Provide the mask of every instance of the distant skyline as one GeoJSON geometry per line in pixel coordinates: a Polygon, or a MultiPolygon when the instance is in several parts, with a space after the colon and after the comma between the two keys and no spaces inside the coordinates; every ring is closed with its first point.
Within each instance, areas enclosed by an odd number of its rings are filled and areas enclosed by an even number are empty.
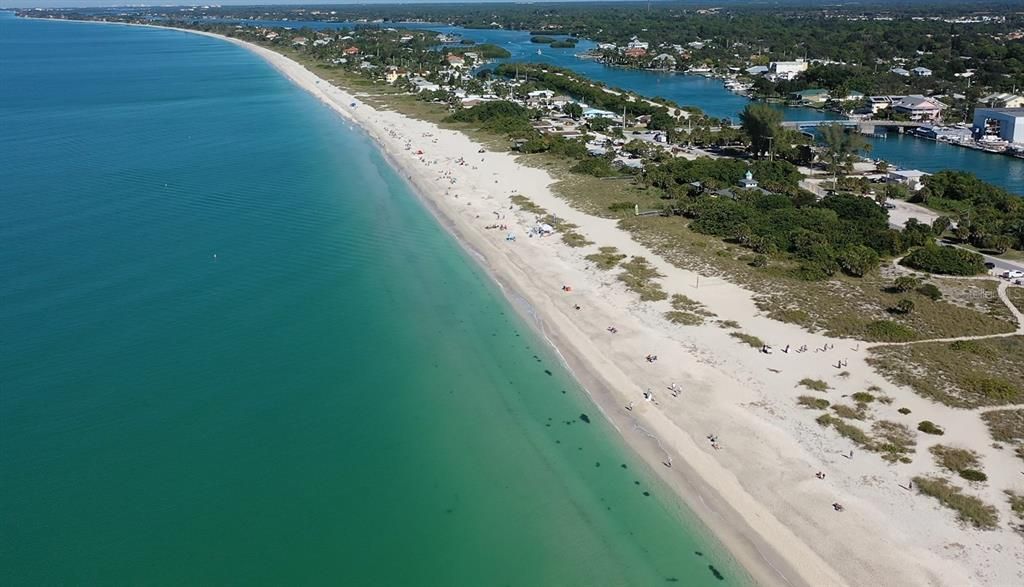
{"type": "Polygon", "coordinates": [[[149,7],[233,5],[237,6],[258,5],[304,5],[309,6],[391,4],[439,4],[462,3],[472,4],[479,3],[540,3],[563,2],[589,2],[630,1],[632,0],[546,0],[535,2],[517,2],[513,0],[359,0],[340,1],[276,0],[225,0],[205,2],[194,2],[156,1],[142,2],[90,0],[0,0],[0,8],[65,8],[100,7],[149,7]]]}

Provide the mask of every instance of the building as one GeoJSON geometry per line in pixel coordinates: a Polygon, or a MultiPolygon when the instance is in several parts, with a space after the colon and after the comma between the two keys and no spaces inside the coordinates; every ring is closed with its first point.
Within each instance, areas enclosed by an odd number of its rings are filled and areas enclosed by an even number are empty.
{"type": "Polygon", "coordinates": [[[447,62],[451,67],[456,68],[462,68],[465,64],[465,59],[461,56],[455,54],[449,53],[446,57],[447,62]]]}
{"type": "Polygon", "coordinates": [[[926,97],[922,95],[910,95],[904,97],[893,103],[892,107],[895,112],[906,115],[913,121],[931,122],[938,121],[941,117],[942,112],[946,107],[946,105],[932,98],[926,97]]]}
{"type": "Polygon", "coordinates": [[[980,99],[980,103],[991,108],[1020,108],[1024,107],[1024,97],[1018,95],[1006,93],[994,93],[980,99]]]}
{"type": "Polygon", "coordinates": [[[753,178],[752,171],[748,169],[746,172],[745,177],[739,181],[739,186],[745,189],[753,189],[758,187],[758,182],[753,178]]]}
{"type": "Polygon", "coordinates": [[[928,77],[932,76],[933,72],[929,69],[924,67],[919,67],[912,68],[911,73],[912,75],[920,77],[928,77]]]}
{"type": "Polygon", "coordinates": [[[799,74],[807,70],[809,65],[806,61],[799,59],[795,61],[785,61],[771,62],[769,65],[769,73],[779,78],[783,79],[792,80],[799,74]]]}
{"type": "Polygon", "coordinates": [[[910,77],[910,71],[900,67],[895,67],[890,70],[890,72],[896,75],[904,77],[910,77]]]}
{"type": "Polygon", "coordinates": [[[584,118],[589,120],[595,118],[609,118],[613,119],[617,116],[614,113],[604,110],[593,108],[588,108],[583,111],[582,115],[584,118]]]}
{"type": "Polygon", "coordinates": [[[828,90],[822,89],[807,89],[790,95],[792,98],[804,104],[823,104],[831,98],[828,90]]]}
{"type": "Polygon", "coordinates": [[[973,129],[975,136],[980,139],[984,137],[997,137],[1008,142],[1024,144],[1024,108],[978,108],[974,110],[973,129]]]}
{"type": "Polygon", "coordinates": [[[646,48],[640,47],[628,47],[624,52],[624,56],[631,58],[640,58],[644,57],[647,53],[646,48]]]}
{"type": "Polygon", "coordinates": [[[930,174],[916,170],[895,170],[889,172],[887,176],[888,181],[895,183],[906,185],[911,191],[919,191],[923,186],[923,178],[930,174]]]}

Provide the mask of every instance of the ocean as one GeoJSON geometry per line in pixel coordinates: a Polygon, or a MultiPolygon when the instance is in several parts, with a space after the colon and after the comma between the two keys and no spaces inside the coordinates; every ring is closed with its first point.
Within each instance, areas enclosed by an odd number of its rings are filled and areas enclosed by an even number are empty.
{"type": "Polygon", "coordinates": [[[173,31],[108,25],[24,20],[0,11],[0,300],[0,583],[7,585],[105,584],[388,585],[745,585],[750,578],[623,442],[492,281],[440,226],[367,138],[246,50],[222,41],[173,31]]]}

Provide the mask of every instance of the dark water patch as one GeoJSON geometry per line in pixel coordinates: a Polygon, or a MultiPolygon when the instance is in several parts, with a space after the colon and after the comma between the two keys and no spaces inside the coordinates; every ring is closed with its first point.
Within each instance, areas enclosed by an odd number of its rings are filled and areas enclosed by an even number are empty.
{"type": "Polygon", "coordinates": [[[592,423],[588,415],[584,413],[581,413],[579,417],[580,420],[588,424],[592,423]]]}

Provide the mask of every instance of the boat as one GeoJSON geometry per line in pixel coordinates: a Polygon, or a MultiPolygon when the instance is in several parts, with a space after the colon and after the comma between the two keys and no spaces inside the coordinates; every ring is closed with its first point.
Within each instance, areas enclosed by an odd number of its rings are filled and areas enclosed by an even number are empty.
{"type": "Polygon", "coordinates": [[[542,51],[539,49],[538,48],[536,52],[538,55],[542,55],[542,51]]]}

